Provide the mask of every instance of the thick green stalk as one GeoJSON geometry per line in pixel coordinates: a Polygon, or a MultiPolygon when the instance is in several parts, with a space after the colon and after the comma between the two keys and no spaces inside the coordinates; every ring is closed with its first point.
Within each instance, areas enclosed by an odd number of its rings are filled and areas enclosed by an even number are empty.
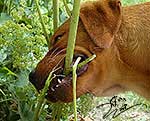
{"type": "Polygon", "coordinates": [[[40,94],[38,98],[38,103],[36,108],[35,111],[33,119],[33,121],[38,121],[39,116],[41,111],[40,111],[45,98],[45,96],[51,81],[53,78],[52,77],[52,73],[54,72],[51,72],[48,77],[45,83],[45,85],[40,94]]]}
{"type": "Polygon", "coordinates": [[[76,97],[76,87],[77,73],[76,75],[77,66],[79,62],[81,59],[81,57],[78,57],[76,61],[73,66],[73,70],[71,71],[73,71],[72,76],[73,74],[73,97],[74,111],[74,121],[77,121],[77,110],[76,97]]]}
{"type": "Polygon", "coordinates": [[[66,75],[69,74],[70,70],[70,68],[73,58],[74,51],[75,45],[76,36],[78,24],[79,18],[80,4],[80,0],[74,0],[73,10],[72,13],[70,27],[68,41],[67,49],[66,53],[65,64],[65,73],[66,75]]]}
{"type": "Polygon", "coordinates": [[[55,32],[59,25],[59,0],[53,0],[53,20],[54,32],[55,32]]]}
{"type": "Polygon", "coordinates": [[[49,36],[46,30],[46,28],[44,22],[42,18],[42,13],[41,15],[40,7],[38,3],[38,0],[35,0],[36,5],[38,14],[39,14],[39,16],[43,30],[47,43],[49,48],[50,48],[51,44],[49,40],[49,36]]]}

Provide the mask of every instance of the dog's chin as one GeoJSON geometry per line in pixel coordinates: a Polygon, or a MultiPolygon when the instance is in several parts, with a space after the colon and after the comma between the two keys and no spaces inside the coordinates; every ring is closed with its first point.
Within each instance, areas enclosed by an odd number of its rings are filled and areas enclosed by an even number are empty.
{"type": "MultiPolygon", "coordinates": [[[[71,102],[73,100],[73,96],[72,91],[73,93],[72,89],[73,91],[72,84],[72,72],[66,76],[64,75],[63,74],[63,70],[62,70],[60,71],[59,71],[55,73],[56,77],[52,80],[51,84],[50,84],[48,92],[46,96],[47,100],[51,101],[52,102],[71,102]]],[[[78,69],[77,70],[77,77],[82,76],[85,72],[86,74],[86,72],[88,68],[88,64],[85,64],[85,65],[78,69]]],[[[83,61],[88,57],[79,55],[77,55],[81,57],[81,61],[83,61]]],[[[77,57],[75,57],[74,61],[75,61],[77,57]]]]}

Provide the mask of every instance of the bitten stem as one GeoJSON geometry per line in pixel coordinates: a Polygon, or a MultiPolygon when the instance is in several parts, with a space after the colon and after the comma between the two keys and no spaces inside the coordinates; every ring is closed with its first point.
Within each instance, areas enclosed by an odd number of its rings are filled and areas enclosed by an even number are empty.
{"type": "Polygon", "coordinates": [[[73,97],[74,111],[74,121],[77,121],[77,110],[76,97],[76,87],[77,73],[76,75],[77,66],[79,62],[81,59],[81,57],[78,57],[76,61],[73,66],[73,70],[71,71],[73,71],[72,76],[73,74],[73,97]]]}

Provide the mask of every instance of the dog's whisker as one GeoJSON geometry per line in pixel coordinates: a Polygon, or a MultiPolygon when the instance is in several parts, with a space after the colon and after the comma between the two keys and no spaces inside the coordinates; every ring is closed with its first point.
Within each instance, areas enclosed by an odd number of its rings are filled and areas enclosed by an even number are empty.
{"type": "MultiPolygon", "coordinates": [[[[53,73],[59,70],[60,69],[62,69],[62,67],[59,67],[52,70],[53,73]]],[[[57,76],[55,73],[54,76],[57,76]]]]}
{"type": "Polygon", "coordinates": [[[65,75],[64,75],[63,75],[60,74],[55,76],[59,77],[65,77],[65,75]]]}
{"type": "Polygon", "coordinates": [[[53,55],[59,48],[58,47],[54,49],[54,50],[50,55],[51,58],[53,55]]]}
{"type": "Polygon", "coordinates": [[[53,59],[54,58],[62,52],[62,50],[59,51],[53,55],[53,59]]]}
{"type": "Polygon", "coordinates": [[[55,65],[54,69],[55,71],[55,67],[56,69],[58,65],[64,60],[65,56],[64,54],[64,58],[63,56],[61,60],[60,58],[60,61],[55,65]]]}
{"type": "Polygon", "coordinates": [[[59,55],[59,54],[65,50],[66,49],[63,49],[61,50],[52,57],[54,58],[59,55]]]}

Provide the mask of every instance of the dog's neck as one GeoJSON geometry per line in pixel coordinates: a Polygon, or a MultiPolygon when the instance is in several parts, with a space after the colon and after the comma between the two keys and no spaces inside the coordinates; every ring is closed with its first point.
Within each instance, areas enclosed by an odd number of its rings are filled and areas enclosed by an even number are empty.
{"type": "MultiPolygon", "coordinates": [[[[115,82],[118,82],[121,87],[126,90],[135,92],[140,95],[146,97],[144,98],[150,99],[150,92],[149,94],[150,86],[150,78],[149,76],[145,76],[145,74],[139,72],[130,67],[120,60],[118,61],[117,59],[115,66],[111,72],[111,76],[110,74],[111,79],[115,80],[115,82]],[[116,74],[114,77],[114,73],[116,74]]],[[[112,70],[112,65],[111,68],[112,70]]]]}
{"type": "Polygon", "coordinates": [[[105,62],[107,69],[103,88],[106,86],[107,87],[105,90],[107,89],[107,91],[102,95],[107,96],[113,95],[119,92],[130,91],[136,92],[137,93],[147,98],[148,99],[150,99],[150,92],[149,94],[150,87],[150,79],[149,75],[146,75],[135,69],[130,66],[120,58],[120,52],[118,51],[118,47],[113,43],[112,47],[108,49],[109,52],[108,56],[105,57],[105,62]],[[110,87],[112,88],[107,88],[110,87]]]}
{"type": "Polygon", "coordinates": [[[123,10],[122,22],[119,30],[115,37],[114,42],[117,48],[120,61],[118,65],[118,61],[116,62],[116,66],[114,70],[113,74],[115,73],[119,74],[114,78],[114,80],[118,80],[118,83],[120,79],[121,81],[120,85],[124,86],[124,88],[134,91],[150,99],[150,92],[149,94],[150,86],[150,36],[150,3],[146,3],[146,4],[137,5],[130,7],[124,7],[123,10]]]}
{"type": "Polygon", "coordinates": [[[119,30],[115,38],[115,42],[118,48],[120,54],[120,58],[127,64],[134,69],[147,75],[149,75],[150,73],[150,3],[146,3],[146,4],[137,5],[130,7],[124,7],[122,11],[123,15],[122,18],[122,22],[119,30]]]}

